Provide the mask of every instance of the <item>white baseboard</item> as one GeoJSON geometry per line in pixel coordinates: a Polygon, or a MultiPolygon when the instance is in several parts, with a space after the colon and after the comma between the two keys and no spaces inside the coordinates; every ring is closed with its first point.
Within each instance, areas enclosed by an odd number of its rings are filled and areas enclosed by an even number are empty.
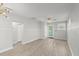
{"type": "Polygon", "coordinates": [[[47,39],[47,37],[41,37],[43,38],[39,38],[42,39],[47,39]]]}
{"type": "Polygon", "coordinates": [[[71,46],[68,40],[67,40],[70,51],[72,56],[74,56],[71,46]]]}
{"type": "Polygon", "coordinates": [[[13,49],[13,47],[10,47],[2,50],[0,50],[0,53],[6,52],[7,51],[13,49]]]}
{"type": "Polygon", "coordinates": [[[22,44],[26,44],[32,42],[36,40],[40,40],[38,39],[33,39],[33,40],[22,42],[22,44]]]}

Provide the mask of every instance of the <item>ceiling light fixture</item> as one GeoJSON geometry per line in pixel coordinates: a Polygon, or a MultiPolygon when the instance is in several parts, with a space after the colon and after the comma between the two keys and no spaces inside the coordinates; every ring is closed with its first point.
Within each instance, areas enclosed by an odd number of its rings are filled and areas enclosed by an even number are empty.
{"type": "Polygon", "coordinates": [[[0,16],[3,15],[1,16],[6,16],[6,18],[8,14],[12,12],[12,9],[11,9],[7,7],[5,7],[3,3],[0,3],[0,16]]]}
{"type": "Polygon", "coordinates": [[[52,17],[48,17],[48,23],[51,23],[52,22],[52,18],[51,20],[52,17]]]}

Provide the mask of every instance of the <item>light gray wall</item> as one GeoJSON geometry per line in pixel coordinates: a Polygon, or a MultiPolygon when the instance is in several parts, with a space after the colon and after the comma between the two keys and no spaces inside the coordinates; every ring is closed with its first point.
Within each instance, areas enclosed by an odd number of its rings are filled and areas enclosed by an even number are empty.
{"type": "Polygon", "coordinates": [[[16,41],[17,32],[15,36],[13,33],[14,33],[12,25],[12,22],[16,22],[20,23],[24,25],[23,33],[23,37],[22,42],[24,43],[32,41],[40,38],[40,22],[34,19],[30,19],[22,17],[17,17],[19,16],[13,17],[11,14],[12,17],[11,18],[7,18],[3,17],[0,16],[0,52],[7,50],[7,49],[12,47],[14,43],[13,39],[14,40],[15,39],[16,41]]]}
{"type": "Polygon", "coordinates": [[[74,4],[74,8],[73,6],[74,10],[73,8],[72,11],[70,15],[70,22],[68,24],[68,39],[69,45],[71,49],[73,55],[78,55],[79,57],[79,4],[74,4]]]}
{"type": "MultiPolygon", "coordinates": [[[[22,17],[18,16],[16,17],[14,17],[16,18],[12,21],[15,22],[23,24],[23,31],[22,35],[23,33],[22,37],[23,35],[22,42],[23,43],[25,43],[30,42],[34,40],[40,39],[41,35],[40,34],[41,28],[40,30],[40,25],[41,25],[40,21],[37,20],[30,17],[28,19],[27,17],[25,18],[21,16],[22,17]]],[[[16,36],[15,35],[17,34],[17,32],[14,36],[13,34],[14,37],[12,38],[16,39],[16,37],[16,36]]],[[[14,18],[13,15],[12,18],[14,18]]]]}
{"type": "Polygon", "coordinates": [[[40,29],[40,38],[43,39],[44,39],[45,35],[44,34],[44,22],[40,21],[39,25],[40,23],[39,31],[40,29]]]}
{"type": "Polygon", "coordinates": [[[53,24],[53,31],[54,35],[53,33],[54,38],[58,39],[67,40],[66,36],[67,38],[66,27],[66,22],[56,22],[54,23],[53,24]]]}
{"type": "MultiPolygon", "coordinates": [[[[13,22],[15,22],[20,23],[24,25],[23,28],[23,38],[22,42],[24,43],[32,41],[36,39],[39,39],[40,37],[40,33],[41,29],[40,28],[40,23],[41,25],[40,21],[36,20],[35,18],[29,17],[25,17],[14,14],[10,15],[13,20],[13,22]],[[14,18],[15,18],[15,19],[14,20],[14,18]]],[[[14,39],[17,39],[15,37],[17,36],[15,36],[14,39]]]]}
{"type": "Polygon", "coordinates": [[[9,18],[6,18],[2,16],[0,16],[0,52],[4,50],[12,47],[12,31],[11,22],[9,18]]]}
{"type": "Polygon", "coordinates": [[[24,28],[23,33],[24,31],[23,36],[23,40],[21,40],[25,43],[35,40],[36,40],[40,38],[40,22],[36,21],[38,20],[30,19],[26,19],[24,23],[24,28]]]}

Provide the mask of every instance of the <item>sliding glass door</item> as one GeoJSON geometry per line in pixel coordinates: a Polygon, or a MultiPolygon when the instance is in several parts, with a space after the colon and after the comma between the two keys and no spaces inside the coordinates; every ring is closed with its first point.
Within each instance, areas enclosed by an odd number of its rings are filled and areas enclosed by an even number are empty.
{"type": "Polygon", "coordinates": [[[53,28],[52,24],[48,23],[47,25],[48,29],[48,37],[53,37],[53,28]]]}

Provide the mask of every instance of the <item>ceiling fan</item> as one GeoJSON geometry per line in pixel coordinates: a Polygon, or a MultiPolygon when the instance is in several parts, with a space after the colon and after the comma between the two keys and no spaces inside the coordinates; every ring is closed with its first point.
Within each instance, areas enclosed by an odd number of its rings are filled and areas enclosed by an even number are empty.
{"type": "Polygon", "coordinates": [[[6,18],[8,14],[12,12],[12,9],[11,9],[7,7],[4,7],[6,6],[2,3],[0,3],[0,16],[3,15],[1,16],[6,16],[6,18]]]}

